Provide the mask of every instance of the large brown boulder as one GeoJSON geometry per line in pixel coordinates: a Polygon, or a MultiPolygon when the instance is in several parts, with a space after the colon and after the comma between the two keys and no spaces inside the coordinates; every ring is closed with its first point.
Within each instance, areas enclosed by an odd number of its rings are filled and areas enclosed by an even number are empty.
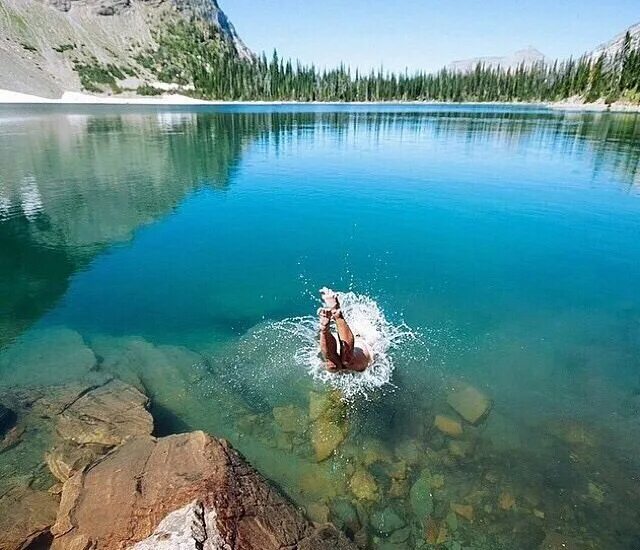
{"type": "Polygon", "coordinates": [[[347,549],[355,547],[332,526],[318,527],[307,520],[301,512],[276,491],[223,440],[218,440],[200,431],[156,439],[149,436],[137,437],[129,440],[86,469],[77,473],[65,483],[57,519],[52,531],[54,535],[53,550],[113,550],[134,547],[138,550],[171,548],[212,550],[216,549],[261,550],[296,548],[300,550],[347,549]]]}

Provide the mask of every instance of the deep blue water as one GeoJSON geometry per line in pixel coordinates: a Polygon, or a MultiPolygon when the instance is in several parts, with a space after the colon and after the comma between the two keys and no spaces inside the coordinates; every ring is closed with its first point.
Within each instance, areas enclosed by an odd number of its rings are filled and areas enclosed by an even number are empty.
{"type": "MultiPolygon", "coordinates": [[[[291,106],[198,108],[50,107],[1,108],[0,118],[0,385],[53,384],[83,375],[74,365],[31,356],[28,350],[43,344],[55,356],[61,326],[76,331],[95,353],[98,369],[132,337],[194,353],[180,365],[183,388],[147,364],[143,380],[157,403],[157,433],[200,428],[228,438],[302,506],[348,496],[349,469],[340,462],[357,463],[372,437],[391,453],[407,440],[417,441],[432,463],[413,465],[412,480],[425,468],[445,474],[446,488],[435,494],[435,518],[445,520],[449,502],[465,499],[475,504],[477,522],[459,527],[450,540],[474,548],[535,548],[550,532],[560,532],[588,548],[635,548],[639,541],[640,341],[640,119],[636,115],[563,113],[539,109],[467,106],[291,106]],[[259,430],[276,430],[270,408],[293,403],[306,411],[308,390],[320,387],[289,362],[294,351],[276,339],[246,349],[248,335],[274,321],[316,312],[318,290],[323,284],[372,296],[394,322],[405,321],[421,338],[397,354],[393,385],[353,405],[350,435],[330,461],[316,464],[296,440],[275,448],[259,430]],[[434,413],[452,414],[444,401],[449,386],[461,378],[479,388],[494,400],[491,412],[482,426],[468,428],[475,450],[459,461],[448,456],[448,442],[430,429],[434,413]],[[304,490],[300,480],[310,473],[342,480],[332,494],[304,490]],[[501,480],[476,502],[469,496],[488,470],[501,480]],[[503,512],[495,500],[506,487],[516,495],[516,511],[503,512]],[[182,391],[189,400],[173,399],[182,391]]],[[[383,495],[378,502],[362,504],[367,515],[391,505],[412,524],[410,500],[383,495]]],[[[402,547],[418,547],[416,527],[402,547]]],[[[371,547],[390,543],[373,531],[371,547]]]]}

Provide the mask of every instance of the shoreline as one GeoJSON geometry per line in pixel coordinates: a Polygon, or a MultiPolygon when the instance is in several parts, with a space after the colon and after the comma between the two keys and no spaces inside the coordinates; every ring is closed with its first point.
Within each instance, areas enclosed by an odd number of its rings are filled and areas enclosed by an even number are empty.
{"type": "Polygon", "coordinates": [[[487,102],[470,101],[466,102],[424,101],[355,101],[351,102],[293,101],[267,101],[204,100],[178,94],[167,94],[146,97],[140,96],[98,96],[77,92],[64,92],[60,98],[49,98],[7,90],[0,89],[0,105],[39,105],[43,104],[56,105],[133,105],[156,106],[223,106],[244,105],[253,106],[304,105],[418,105],[449,106],[465,105],[484,106],[515,106],[531,108],[541,108],[559,111],[584,112],[605,112],[640,113],[640,105],[617,103],[607,105],[603,102],[590,103],[586,104],[574,101],[544,102],[503,102],[499,101],[487,102]]]}

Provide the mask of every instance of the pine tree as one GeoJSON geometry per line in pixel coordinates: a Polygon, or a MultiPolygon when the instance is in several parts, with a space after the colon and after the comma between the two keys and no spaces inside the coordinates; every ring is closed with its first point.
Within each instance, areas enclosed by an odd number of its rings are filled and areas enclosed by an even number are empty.
{"type": "Polygon", "coordinates": [[[610,102],[621,96],[640,101],[640,49],[633,46],[631,36],[627,34],[620,52],[611,59],[603,54],[595,61],[586,57],[548,65],[542,63],[529,66],[522,64],[514,69],[492,68],[479,63],[471,72],[463,73],[443,69],[433,75],[420,71],[410,74],[406,69],[400,73],[385,71],[383,67],[365,74],[342,63],[336,68],[319,71],[315,66],[281,59],[275,49],[269,61],[265,55],[249,60],[239,58],[232,44],[223,40],[216,29],[182,22],[157,37],[159,46],[153,57],[158,77],[167,81],[192,82],[198,95],[207,98],[257,100],[350,101],[425,100],[459,101],[537,101],[560,100],[578,95],[591,102],[603,98],[610,102]]]}

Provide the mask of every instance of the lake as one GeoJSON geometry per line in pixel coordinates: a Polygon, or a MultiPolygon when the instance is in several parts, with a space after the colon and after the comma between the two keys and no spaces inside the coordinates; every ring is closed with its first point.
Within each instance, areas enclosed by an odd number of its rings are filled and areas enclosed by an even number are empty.
{"type": "MultiPolygon", "coordinates": [[[[150,397],[157,436],[199,429],[227,439],[317,522],[329,520],[372,548],[418,548],[428,542],[452,549],[538,548],[564,537],[578,548],[640,549],[640,119],[638,115],[558,112],[544,109],[489,106],[289,106],[203,107],[29,106],[0,108],[0,392],[45,388],[104,373],[142,388],[150,397]],[[283,328],[311,320],[320,304],[317,290],[324,285],[373,299],[394,326],[406,326],[413,336],[389,350],[394,367],[389,384],[348,398],[309,373],[299,356],[300,339],[283,328]],[[465,387],[486,401],[482,417],[470,423],[452,403],[451,394],[465,387]],[[433,426],[436,416],[452,422],[453,431],[433,426]]],[[[46,488],[55,481],[42,465],[47,439],[23,442],[0,453],[0,490],[19,482],[46,488]]]]}

